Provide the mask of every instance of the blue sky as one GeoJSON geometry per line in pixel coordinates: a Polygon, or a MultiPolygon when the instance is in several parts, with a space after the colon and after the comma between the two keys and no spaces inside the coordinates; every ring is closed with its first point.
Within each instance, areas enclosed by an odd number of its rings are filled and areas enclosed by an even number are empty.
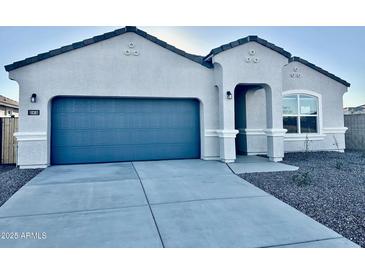
{"type": "MultiPolygon", "coordinates": [[[[299,56],[346,80],[351,83],[351,87],[344,97],[344,106],[356,106],[365,103],[365,27],[145,27],[141,26],[140,28],[177,47],[191,53],[205,55],[213,48],[248,35],[257,35],[285,49],[294,55],[299,56]]],[[[18,100],[18,86],[15,82],[8,79],[8,75],[3,66],[10,63],[62,46],[116,29],[117,27],[0,27],[0,94],[18,100]]]]}

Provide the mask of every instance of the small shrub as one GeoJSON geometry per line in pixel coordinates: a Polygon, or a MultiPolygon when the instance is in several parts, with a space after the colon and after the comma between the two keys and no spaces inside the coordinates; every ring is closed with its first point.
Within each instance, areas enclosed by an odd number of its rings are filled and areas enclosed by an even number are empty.
{"type": "Polygon", "coordinates": [[[306,137],[304,143],[304,154],[306,159],[310,158],[309,157],[310,147],[310,142],[308,134],[306,134],[306,137]]]}
{"type": "Polygon", "coordinates": [[[337,167],[335,168],[341,170],[343,168],[344,164],[344,162],[337,160],[336,163],[335,167],[337,167]]]}
{"type": "Polygon", "coordinates": [[[305,186],[311,184],[312,180],[310,176],[309,172],[301,172],[303,173],[298,173],[292,176],[292,181],[298,186],[305,186]]]}

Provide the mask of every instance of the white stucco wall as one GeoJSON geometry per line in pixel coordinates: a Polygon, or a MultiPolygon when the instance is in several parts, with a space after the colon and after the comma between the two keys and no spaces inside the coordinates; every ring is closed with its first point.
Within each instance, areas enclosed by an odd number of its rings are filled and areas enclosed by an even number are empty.
{"type": "MultiPolygon", "coordinates": [[[[216,65],[221,67],[220,103],[221,101],[219,112],[224,113],[223,120],[219,123],[224,125],[223,131],[229,132],[235,129],[234,120],[234,100],[225,100],[225,94],[227,90],[233,93],[237,84],[260,85],[265,89],[265,97],[268,108],[266,112],[266,125],[262,125],[265,131],[265,136],[261,139],[267,142],[267,153],[270,159],[276,161],[280,161],[283,156],[283,144],[282,113],[281,101],[282,83],[282,68],[288,63],[288,59],[284,56],[256,42],[253,41],[220,53],[213,57],[212,62],[216,65]]],[[[224,149],[224,159],[235,159],[234,142],[236,141],[229,135],[226,139],[224,135],[220,138],[221,146],[221,154],[224,149]]]]}
{"type": "Polygon", "coordinates": [[[18,82],[20,87],[20,108],[18,164],[22,166],[44,166],[50,164],[50,111],[52,98],[60,95],[85,96],[148,97],[171,98],[198,98],[201,103],[201,152],[202,158],[212,158],[216,159],[219,157],[218,136],[204,129],[218,129],[218,116],[216,111],[218,107],[218,97],[214,95],[213,70],[178,55],[134,33],[126,33],[126,34],[106,40],[23,67],[10,72],[10,77],[18,82]],[[136,46],[132,49],[139,51],[139,56],[127,56],[123,53],[131,42],[136,46]],[[40,116],[27,116],[28,109],[40,109],[40,116]],[[30,97],[32,93],[37,93],[37,103],[30,103],[30,97]]]}
{"type": "MultiPolygon", "coordinates": [[[[316,134],[285,134],[284,139],[284,151],[289,152],[304,151],[308,148],[311,151],[343,151],[345,148],[345,135],[344,118],[342,110],[343,106],[343,94],[347,91],[347,87],[340,83],[299,62],[292,62],[284,66],[282,71],[283,91],[283,96],[287,93],[314,95],[318,97],[319,109],[319,118],[318,116],[319,132],[316,134]],[[299,77],[290,75],[295,71],[295,75],[299,74],[299,77]]],[[[247,143],[247,154],[267,154],[267,143],[264,131],[267,126],[265,116],[266,106],[264,90],[257,90],[252,92],[250,91],[246,93],[247,129],[239,132],[244,136],[247,143]]]]}
{"type": "Polygon", "coordinates": [[[306,135],[299,136],[286,134],[285,139],[285,152],[296,151],[301,151],[305,150],[305,142],[309,142],[309,150],[313,151],[322,150],[328,150],[343,151],[345,148],[345,140],[344,136],[346,129],[344,126],[343,103],[343,95],[347,91],[347,87],[341,83],[330,78],[299,62],[292,62],[283,68],[283,93],[291,92],[309,94],[319,97],[319,134],[308,134],[309,141],[306,141],[306,135]],[[292,73],[299,76],[292,77],[292,73]]]}

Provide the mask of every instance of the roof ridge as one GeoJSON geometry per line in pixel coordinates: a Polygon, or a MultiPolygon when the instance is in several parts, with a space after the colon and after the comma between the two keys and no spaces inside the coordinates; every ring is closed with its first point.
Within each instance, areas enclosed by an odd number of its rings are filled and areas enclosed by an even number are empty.
{"type": "Polygon", "coordinates": [[[139,29],[135,26],[126,26],[126,27],[117,29],[106,33],[89,38],[64,46],[23,59],[4,66],[6,71],[10,71],[18,68],[50,58],[64,53],[96,43],[102,41],[121,35],[126,33],[131,32],[135,33],[145,38],[150,41],[159,45],[177,54],[200,64],[206,67],[211,68],[212,66],[209,62],[205,62],[202,56],[197,55],[188,53],[171,45],[166,42],[161,40],[156,37],[149,34],[139,29]]]}
{"type": "Polygon", "coordinates": [[[266,40],[261,38],[256,35],[250,35],[243,38],[238,39],[226,44],[224,44],[211,50],[204,58],[205,61],[209,60],[215,55],[229,49],[245,44],[249,42],[256,42],[277,52],[288,58],[292,57],[291,56],[291,53],[287,51],[282,48],[275,45],[275,44],[271,43],[266,40]]]}
{"type": "Polygon", "coordinates": [[[30,57],[4,66],[7,72],[37,62],[83,47],[130,32],[135,33],[160,46],[192,61],[202,65],[208,68],[213,68],[211,58],[215,55],[226,50],[251,42],[256,42],[266,47],[271,49],[288,58],[289,63],[294,61],[298,61],[327,76],[349,87],[350,83],[319,67],[299,57],[294,56],[283,48],[279,47],[272,43],[255,35],[250,35],[212,49],[206,56],[202,56],[188,53],[151,35],[135,26],[127,26],[77,42],[30,57]]]}

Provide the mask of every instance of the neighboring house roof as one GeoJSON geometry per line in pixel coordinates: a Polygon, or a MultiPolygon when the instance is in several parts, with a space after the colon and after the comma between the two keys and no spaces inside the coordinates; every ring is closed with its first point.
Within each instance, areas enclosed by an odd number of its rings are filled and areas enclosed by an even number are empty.
{"type": "Polygon", "coordinates": [[[213,68],[213,65],[211,61],[213,56],[219,53],[250,42],[256,42],[266,47],[275,51],[289,59],[289,62],[298,61],[327,76],[343,84],[349,88],[350,84],[344,80],[320,68],[309,62],[298,57],[292,57],[291,53],[257,36],[248,36],[213,49],[210,52],[206,57],[202,56],[190,54],[171,45],[141,30],[134,26],[127,26],[122,28],[75,43],[31,57],[13,63],[5,66],[5,70],[9,72],[18,68],[31,64],[80,48],[124,34],[130,32],[136,33],[150,41],[163,47],[171,51],[192,61],[202,65],[208,68],[213,68]]]}
{"type": "Polygon", "coordinates": [[[344,108],[344,114],[365,114],[365,104],[355,107],[348,107],[344,108]]]}
{"type": "Polygon", "coordinates": [[[18,102],[16,101],[1,95],[0,96],[0,105],[1,105],[14,108],[17,109],[19,108],[18,102]]]}

